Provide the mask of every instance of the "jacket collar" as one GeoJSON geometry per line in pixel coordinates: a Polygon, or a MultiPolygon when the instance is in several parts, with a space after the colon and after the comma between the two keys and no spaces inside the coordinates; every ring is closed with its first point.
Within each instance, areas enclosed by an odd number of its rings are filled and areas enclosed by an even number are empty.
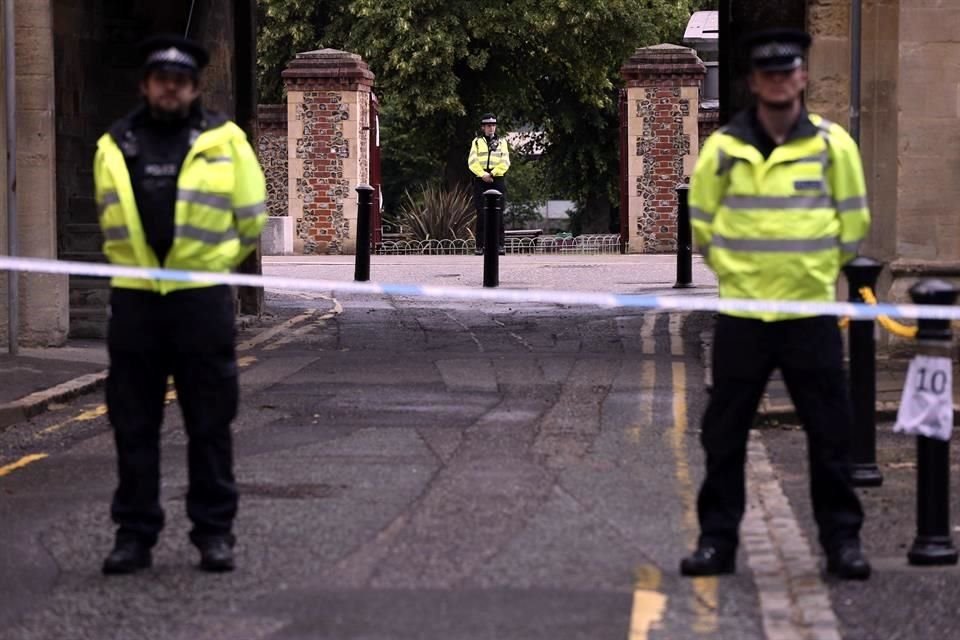
{"type": "MultiPolygon", "coordinates": [[[[125,157],[135,157],[140,149],[133,131],[134,127],[143,122],[148,117],[147,106],[142,102],[139,106],[114,123],[110,128],[108,132],[123,152],[125,157]]],[[[190,141],[192,145],[202,133],[218,128],[227,122],[228,118],[219,112],[205,109],[197,99],[191,107],[188,122],[191,129],[190,141]]]]}
{"type": "MultiPolygon", "coordinates": [[[[747,144],[759,149],[764,146],[764,138],[769,139],[769,135],[764,131],[758,119],[756,107],[752,107],[737,114],[725,128],[725,133],[739,139],[747,144]]],[[[784,145],[794,140],[816,136],[819,132],[818,127],[811,121],[808,111],[803,107],[796,123],[788,134],[784,145]]]]}

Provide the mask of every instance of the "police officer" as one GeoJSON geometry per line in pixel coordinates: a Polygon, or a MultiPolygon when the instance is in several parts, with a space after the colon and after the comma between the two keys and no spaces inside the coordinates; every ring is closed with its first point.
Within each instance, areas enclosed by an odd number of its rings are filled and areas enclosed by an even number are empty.
{"type": "MultiPolygon", "coordinates": [[[[468,157],[468,168],[474,175],[474,197],[477,214],[476,219],[476,255],[482,255],[485,241],[484,197],[483,193],[492,188],[504,195],[500,203],[505,207],[506,195],[505,173],[511,168],[507,141],[496,136],[497,118],[488,112],[481,117],[482,134],[472,141],[468,157]]],[[[499,246],[499,254],[504,255],[504,230],[501,218],[499,246]]]]}
{"type": "MultiPolygon", "coordinates": [[[[842,264],[854,257],[870,223],[863,171],[857,145],[841,127],[805,110],[801,98],[808,79],[803,63],[811,38],[802,31],[779,29],[757,33],[747,40],[752,64],[748,83],[757,103],[705,141],[691,182],[690,203],[693,232],[710,268],[717,274],[721,298],[821,301],[835,301],[835,283],[842,264]]],[[[775,313],[729,312],[717,316],[713,352],[713,389],[702,423],[701,441],[706,455],[706,475],[699,493],[698,512],[701,531],[696,551],[681,561],[680,572],[691,577],[734,572],[739,525],[744,511],[744,469],[748,432],[770,374],[779,367],[807,434],[813,509],[829,572],[846,579],[867,579],[871,569],[858,543],[864,513],[849,478],[848,453],[852,418],[843,365],[841,337],[836,317],[775,313]]]]}
{"type": "MultiPolygon", "coordinates": [[[[238,405],[238,373],[235,355],[234,295],[228,286],[119,277],[112,280],[108,341],[110,365],[106,388],[107,411],[115,434],[119,480],[110,511],[117,526],[115,545],[102,566],[105,574],[129,573],[151,566],[151,550],[165,522],[160,502],[159,443],[168,377],[172,375],[188,438],[189,487],[185,501],[192,526],[190,539],[200,552],[200,568],[211,572],[234,569],[232,524],[237,510],[230,427],[238,405]]],[[[208,61],[208,53],[196,43],[176,36],[159,36],[142,45],[141,105],[116,123],[99,139],[94,164],[95,192],[106,257],[116,265],[223,272],[232,270],[254,249],[266,218],[264,176],[242,130],[222,115],[200,107],[199,74],[208,61]]]]}

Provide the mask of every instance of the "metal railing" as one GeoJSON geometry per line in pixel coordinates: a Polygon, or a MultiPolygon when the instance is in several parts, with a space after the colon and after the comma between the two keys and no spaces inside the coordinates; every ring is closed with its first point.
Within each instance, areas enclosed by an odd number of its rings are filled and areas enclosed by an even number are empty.
{"type": "MultiPolygon", "coordinates": [[[[620,254],[620,236],[616,234],[587,234],[574,237],[550,236],[541,236],[534,238],[515,238],[507,237],[505,241],[505,253],[510,254],[578,254],[583,255],[620,254]]],[[[474,239],[459,239],[457,240],[389,240],[379,243],[374,252],[379,255],[473,255],[476,245],[474,239]]]]}

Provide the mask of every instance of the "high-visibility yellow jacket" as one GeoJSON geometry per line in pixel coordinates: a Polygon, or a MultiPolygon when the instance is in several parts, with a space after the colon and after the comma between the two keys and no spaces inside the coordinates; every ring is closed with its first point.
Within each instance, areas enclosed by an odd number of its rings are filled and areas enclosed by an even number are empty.
{"type": "MultiPolygon", "coordinates": [[[[183,163],[177,181],[177,197],[174,214],[175,229],[173,243],[162,266],[146,239],[124,155],[114,130],[103,135],[98,142],[94,165],[95,194],[104,241],[103,251],[109,261],[117,265],[219,272],[227,272],[236,267],[254,248],[267,218],[265,201],[266,195],[264,175],[243,131],[235,124],[221,117],[207,122],[207,128],[196,137],[183,163]]],[[[184,289],[212,286],[208,283],[184,282],[115,277],[110,284],[115,287],[153,291],[162,294],[184,289]]]]}
{"type": "MultiPolygon", "coordinates": [[[[805,112],[785,143],[775,147],[766,159],[757,147],[753,112],[747,111],[708,138],[701,151],[691,182],[689,201],[693,236],[718,279],[721,298],[802,301],[835,301],[835,286],[841,266],[857,255],[858,246],[868,231],[870,220],[863,169],[857,145],[840,126],[805,112]]],[[[731,315],[759,318],[768,321],[799,317],[794,314],[727,312],[731,315]]]]}
{"type": "Polygon", "coordinates": [[[508,145],[505,139],[495,137],[493,143],[489,144],[484,136],[479,136],[472,141],[468,158],[468,167],[475,176],[481,177],[488,172],[493,176],[498,177],[504,176],[510,167],[508,145]]]}

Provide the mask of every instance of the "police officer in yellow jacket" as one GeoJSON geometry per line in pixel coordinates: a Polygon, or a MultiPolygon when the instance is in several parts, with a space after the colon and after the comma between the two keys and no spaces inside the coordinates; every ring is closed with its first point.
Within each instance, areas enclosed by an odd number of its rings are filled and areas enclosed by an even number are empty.
{"type": "MultiPolygon", "coordinates": [[[[505,175],[510,167],[510,162],[508,144],[506,140],[496,135],[497,119],[492,113],[482,115],[481,122],[483,134],[472,141],[468,157],[468,168],[474,176],[474,198],[476,210],[476,255],[482,255],[485,241],[484,199],[483,194],[486,190],[495,189],[504,195],[500,206],[505,207],[506,197],[506,188],[505,175]]],[[[504,231],[501,218],[499,254],[504,254],[504,231]]]]}
{"type": "MultiPolygon", "coordinates": [[[[721,298],[833,302],[840,267],[855,255],[870,223],[863,171],[857,145],[841,127],[805,111],[801,98],[807,78],[803,62],[811,37],[801,31],[779,29],[760,32],[748,39],[752,67],[748,82],[758,104],[712,135],[704,144],[691,182],[690,207],[694,238],[718,279],[721,298]]],[[[706,474],[697,500],[701,533],[696,551],[681,562],[681,574],[695,576],[734,572],[739,525],[745,508],[744,469],[748,431],[771,372],[779,367],[807,434],[813,509],[829,571],[845,579],[866,579],[871,571],[858,542],[864,514],[849,477],[848,443],[852,419],[843,366],[841,337],[836,317],[739,312],[729,312],[717,316],[713,349],[713,388],[702,424],[701,440],[706,456],[706,474]]]]}
{"type": "MultiPolygon", "coordinates": [[[[187,513],[193,525],[189,538],[200,551],[200,568],[211,572],[234,569],[232,524],[237,510],[230,427],[238,406],[238,374],[235,353],[234,297],[229,287],[197,282],[113,278],[111,292],[108,343],[110,365],[105,394],[117,450],[119,481],[110,510],[117,527],[115,546],[102,565],[104,574],[129,573],[151,566],[151,550],[165,522],[160,502],[159,443],[168,378],[172,375],[188,438],[188,472],[187,513]]],[[[143,44],[142,106],[114,124],[98,142],[94,166],[95,192],[106,257],[115,265],[223,272],[233,269],[253,250],[266,219],[264,176],[242,130],[223,116],[199,106],[199,73],[208,61],[208,53],[196,43],[176,36],[159,36],[143,44]]]]}

